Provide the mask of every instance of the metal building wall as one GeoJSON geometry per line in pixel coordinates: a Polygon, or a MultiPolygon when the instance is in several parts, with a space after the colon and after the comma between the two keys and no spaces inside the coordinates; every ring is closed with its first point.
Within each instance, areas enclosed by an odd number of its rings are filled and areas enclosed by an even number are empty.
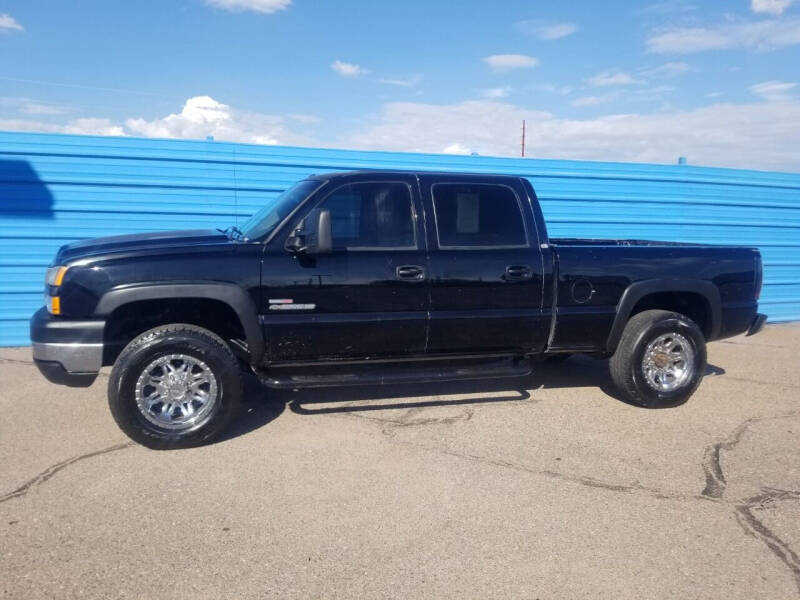
{"type": "Polygon", "coordinates": [[[28,345],[28,318],[42,303],[44,270],[60,245],[82,238],[146,231],[224,226],[244,220],[267,199],[308,174],[342,169],[377,168],[466,171],[517,174],[530,178],[540,197],[551,237],[648,238],[675,241],[752,245],[760,248],[766,265],[761,305],[772,321],[800,320],[800,174],[793,174],[695,167],[355,151],[248,145],[205,141],[183,141],[0,132],[0,346],[28,345]]]}

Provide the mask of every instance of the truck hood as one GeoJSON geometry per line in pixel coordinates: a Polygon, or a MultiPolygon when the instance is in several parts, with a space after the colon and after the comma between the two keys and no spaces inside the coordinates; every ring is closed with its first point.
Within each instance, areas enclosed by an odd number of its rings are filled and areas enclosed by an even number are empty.
{"type": "Polygon", "coordinates": [[[226,235],[217,230],[203,230],[167,231],[104,237],[82,240],[65,245],[60,248],[56,257],[56,264],[61,264],[87,257],[95,257],[100,255],[135,252],[148,252],[193,246],[218,245],[232,243],[226,235]]]}

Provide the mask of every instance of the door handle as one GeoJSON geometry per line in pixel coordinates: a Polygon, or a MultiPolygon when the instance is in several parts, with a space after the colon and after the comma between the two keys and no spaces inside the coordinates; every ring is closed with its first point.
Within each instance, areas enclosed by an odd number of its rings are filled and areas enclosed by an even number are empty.
{"type": "Polygon", "coordinates": [[[425,271],[423,267],[415,265],[401,265],[395,268],[395,275],[397,279],[406,280],[412,280],[417,281],[425,279],[425,271]]]}
{"type": "Polygon", "coordinates": [[[533,272],[530,266],[526,265],[511,265],[506,267],[503,277],[506,280],[524,280],[531,279],[533,275],[533,272]]]}

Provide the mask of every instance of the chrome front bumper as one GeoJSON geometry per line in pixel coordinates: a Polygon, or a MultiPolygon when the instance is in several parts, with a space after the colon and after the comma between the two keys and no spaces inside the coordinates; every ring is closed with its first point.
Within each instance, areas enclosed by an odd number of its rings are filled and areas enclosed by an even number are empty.
{"type": "Polygon", "coordinates": [[[103,348],[103,343],[49,343],[33,342],[32,347],[34,360],[39,361],[60,363],[66,371],[76,373],[97,373],[102,366],[103,348]]]}
{"type": "Polygon", "coordinates": [[[71,386],[84,387],[90,385],[95,379],[102,365],[104,352],[103,335],[105,322],[101,320],[78,320],[52,316],[43,308],[33,315],[30,324],[30,335],[32,342],[32,351],[34,362],[45,377],[51,382],[71,386]]]}

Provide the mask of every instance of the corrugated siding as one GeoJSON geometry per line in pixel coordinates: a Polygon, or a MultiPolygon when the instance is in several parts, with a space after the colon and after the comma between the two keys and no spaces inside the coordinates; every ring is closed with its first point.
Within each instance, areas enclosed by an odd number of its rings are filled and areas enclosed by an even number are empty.
{"type": "Polygon", "coordinates": [[[249,145],[203,141],[181,141],[0,132],[0,346],[28,344],[28,318],[42,303],[44,270],[60,245],[83,238],[144,231],[223,226],[244,220],[268,198],[310,173],[356,168],[442,170],[516,174],[528,177],[537,189],[552,237],[648,238],[674,241],[752,245],[760,248],[765,261],[765,279],[761,305],[772,321],[800,320],[800,174],[793,174],[694,167],[354,151],[249,145]]]}

